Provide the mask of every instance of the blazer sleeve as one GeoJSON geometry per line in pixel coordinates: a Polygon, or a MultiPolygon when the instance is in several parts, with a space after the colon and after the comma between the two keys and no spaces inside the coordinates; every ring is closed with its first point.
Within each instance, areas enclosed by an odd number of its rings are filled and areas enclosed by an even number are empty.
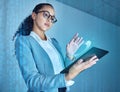
{"type": "Polygon", "coordinates": [[[28,39],[24,36],[20,36],[16,38],[15,44],[16,56],[18,61],[21,72],[28,88],[31,91],[36,91],[34,92],[45,91],[46,89],[57,88],[64,87],[66,86],[65,81],[65,74],[59,74],[51,76],[48,76],[44,74],[39,73],[36,67],[34,59],[31,52],[30,45],[28,39]]]}

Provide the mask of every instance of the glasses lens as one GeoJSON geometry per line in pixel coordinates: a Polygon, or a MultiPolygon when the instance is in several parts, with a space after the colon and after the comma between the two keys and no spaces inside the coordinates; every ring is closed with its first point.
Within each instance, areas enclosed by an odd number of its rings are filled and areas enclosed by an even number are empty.
{"type": "Polygon", "coordinates": [[[53,16],[51,16],[51,22],[53,23],[57,22],[57,19],[53,16]]]}
{"type": "Polygon", "coordinates": [[[49,12],[43,12],[43,17],[47,19],[51,16],[50,15],[49,12]]]}
{"type": "Polygon", "coordinates": [[[43,16],[45,19],[49,19],[50,17],[51,23],[53,23],[57,22],[57,18],[56,20],[55,16],[49,15],[51,14],[47,11],[40,11],[43,12],[43,16]]]}

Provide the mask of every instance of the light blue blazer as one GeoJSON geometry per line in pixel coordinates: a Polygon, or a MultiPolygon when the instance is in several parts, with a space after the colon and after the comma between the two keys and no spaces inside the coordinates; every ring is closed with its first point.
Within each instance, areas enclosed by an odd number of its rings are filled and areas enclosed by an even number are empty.
{"type": "MultiPolygon", "coordinates": [[[[26,84],[28,88],[28,92],[55,92],[54,90],[58,88],[64,87],[66,86],[65,81],[65,74],[60,74],[54,75],[54,72],[52,64],[48,55],[35,39],[31,36],[18,36],[15,42],[15,45],[16,55],[19,65],[20,69],[26,84]]],[[[57,41],[53,38],[51,39],[53,44],[56,48],[60,54],[62,59],[65,66],[69,64],[70,63],[69,59],[64,60],[62,55],[60,47],[57,41]]]]}

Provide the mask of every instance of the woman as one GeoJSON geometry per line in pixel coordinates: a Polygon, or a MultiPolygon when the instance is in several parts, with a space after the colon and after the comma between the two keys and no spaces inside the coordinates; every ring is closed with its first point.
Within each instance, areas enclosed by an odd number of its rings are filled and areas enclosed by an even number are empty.
{"type": "Polygon", "coordinates": [[[67,46],[66,49],[67,55],[66,53],[66,58],[64,59],[59,45],[57,41],[53,38],[48,37],[45,33],[46,31],[47,30],[51,28],[52,26],[57,20],[55,17],[55,13],[54,9],[52,5],[47,3],[41,3],[37,5],[36,6],[33,10],[32,14],[26,18],[20,26],[18,30],[15,35],[16,36],[17,34],[17,40],[16,38],[15,44],[16,54],[23,77],[28,88],[28,92],[66,92],[66,90],[65,88],[70,86],[73,85],[74,82],[71,80],[74,78],[82,71],[95,64],[98,59],[96,56],[94,56],[85,62],[81,62],[83,61],[82,59],[80,60],[70,68],[69,73],[60,74],[60,71],[64,69],[67,65],[69,65],[74,58],[74,54],[83,42],[81,38],[76,34],[67,46]]]}

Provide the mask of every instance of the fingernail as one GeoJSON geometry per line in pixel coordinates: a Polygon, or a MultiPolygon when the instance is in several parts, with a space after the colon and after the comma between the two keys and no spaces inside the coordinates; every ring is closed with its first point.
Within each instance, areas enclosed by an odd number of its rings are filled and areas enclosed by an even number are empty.
{"type": "Polygon", "coordinates": [[[76,33],[77,37],[79,34],[80,33],[76,33]]]}
{"type": "Polygon", "coordinates": [[[96,62],[93,63],[96,64],[96,62]]]}

